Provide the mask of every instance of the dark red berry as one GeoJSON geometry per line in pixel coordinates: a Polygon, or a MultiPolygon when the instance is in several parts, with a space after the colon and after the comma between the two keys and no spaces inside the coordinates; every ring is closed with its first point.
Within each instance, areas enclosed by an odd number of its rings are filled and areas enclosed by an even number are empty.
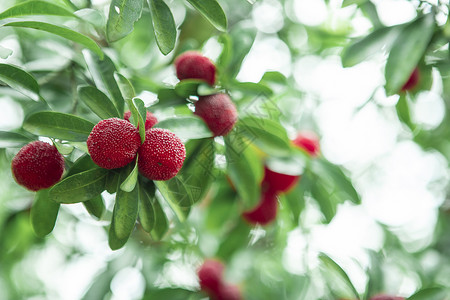
{"type": "MultiPolygon", "coordinates": [[[[145,130],[147,130],[153,127],[158,121],[157,119],[151,112],[147,111],[145,125],[145,130]]],[[[132,112],[128,111],[124,113],[124,118],[126,121],[130,121],[131,113],[132,112]]],[[[138,128],[139,130],[139,125],[138,128]]]]}
{"type": "Polygon", "coordinates": [[[267,192],[262,192],[261,198],[259,204],[252,210],[244,212],[243,215],[244,219],[251,224],[255,224],[266,225],[272,222],[276,218],[278,205],[277,200],[276,194],[270,191],[265,191],[267,192]]]}
{"type": "Polygon", "coordinates": [[[13,175],[17,183],[32,191],[36,191],[50,187],[57,183],[62,177],[64,169],[64,157],[60,154],[55,146],[41,141],[34,141],[21,148],[12,161],[11,167],[13,175]]]}
{"type": "Polygon", "coordinates": [[[93,161],[99,166],[106,169],[113,169],[123,167],[133,161],[136,156],[138,149],[141,144],[141,140],[137,128],[127,121],[119,118],[110,118],[99,122],[92,130],[87,140],[88,151],[93,161]]]}
{"type": "Polygon", "coordinates": [[[265,165],[264,172],[264,177],[262,183],[262,187],[263,191],[269,191],[273,193],[281,193],[289,191],[299,180],[300,176],[296,175],[292,175],[284,174],[273,171],[266,166],[265,165]]]}
{"type": "Polygon", "coordinates": [[[302,131],[297,134],[297,137],[293,140],[293,144],[296,146],[301,148],[311,155],[313,157],[315,157],[319,155],[320,150],[320,146],[319,139],[315,133],[308,131],[302,131]]]}
{"type": "Polygon", "coordinates": [[[197,271],[198,276],[201,289],[211,295],[216,295],[219,291],[223,281],[224,265],[223,263],[217,260],[213,259],[206,259],[197,271]]]}
{"type": "Polygon", "coordinates": [[[187,51],[176,58],[175,63],[176,72],[177,76],[180,80],[189,79],[200,79],[206,81],[209,85],[213,86],[215,82],[215,78],[216,68],[213,62],[208,58],[204,56],[200,53],[195,51],[187,51]]]}

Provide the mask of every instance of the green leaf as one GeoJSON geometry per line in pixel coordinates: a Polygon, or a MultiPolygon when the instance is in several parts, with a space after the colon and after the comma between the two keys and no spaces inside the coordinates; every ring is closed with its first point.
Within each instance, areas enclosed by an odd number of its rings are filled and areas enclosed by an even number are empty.
{"type": "Polygon", "coordinates": [[[133,125],[138,128],[141,140],[141,143],[144,143],[145,139],[145,130],[146,110],[143,102],[141,99],[135,98],[136,99],[132,99],[126,100],[128,107],[129,108],[131,112],[131,116],[130,120],[133,125]],[[141,113],[141,111],[144,115],[143,117],[141,113]]]}
{"type": "Polygon", "coordinates": [[[61,16],[76,17],[71,12],[60,6],[44,1],[28,1],[23,3],[18,4],[6,10],[0,14],[0,20],[2,19],[33,15],[50,15],[61,16]]]}
{"type": "Polygon", "coordinates": [[[217,60],[216,65],[219,70],[222,70],[226,68],[231,61],[232,59],[233,54],[232,49],[232,40],[229,34],[225,33],[219,36],[218,41],[222,46],[222,50],[217,60]]]}
{"type": "Polygon", "coordinates": [[[13,54],[13,50],[6,48],[0,45],[0,58],[2,59],[6,59],[13,54]]]}
{"type": "Polygon", "coordinates": [[[154,105],[161,108],[173,107],[181,105],[186,105],[187,103],[185,98],[177,95],[174,89],[167,88],[163,88],[158,91],[158,101],[159,102],[154,105]]]}
{"type": "Polygon", "coordinates": [[[207,138],[203,139],[190,140],[186,144],[186,158],[180,171],[179,174],[190,188],[192,192],[194,203],[200,201],[207,192],[210,185],[215,178],[214,170],[215,150],[215,143],[213,139],[207,138]]]}
{"type": "Polygon", "coordinates": [[[32,75],[25,71],[17,67],[11,65],[5,64],[0,64],[0,80],[2,81],[14,89],[35,101],[40,101],[40,91],[39,86],[36,80],[32,75]]]}
{"type": "Polygon", "coordinates": [[[215,0],[186,0],[201,14],[215,27],[219,30],[224,32],[227,31],[227,19],[225,14],[222,8],[219,3],[215,0]]]}
{"type": "Polygon", "coordinates": [[[157,44],[162,54],[167,55],[174,49],[177,33],[175,22],[172,13],[166,3],[162,0],[147,0],[149,5],[152,18],[153,29],[154,31],[157,44]]]}
{"type": "Polygon", "coordinates": [[[76,11],[74,14],[81,19],[91,24],[95,27],[104,29],[106,25],[105,22],[105,18],[102,12],[98,10],[94,9],[84,8],[86,9],[81,9],[76,11]]]}
{"type": "Polygon", "coordinates": [[[143,8],[143,0],[113,0],[110,5],[109,14],[106,26],[106,35],[108,42],[114,42],[119,40],[123,38],[133,31],[134,23],[140,18],[143,8]]]}
{"type": "Polygon", "coordinates": [[[389,51],[404,27],[404,25],[396,25],[398,26],[386,27],[382,27],[373,31],[368,35],[361,39],[359,39],[352,43],[344,49],[341,55],[342,63],[343,67],[351,67],[362,62],[366,60],[375,54],[379,53],[382,51],[389,51]]]}
{"type": "Polygon", "coordinates": [[[242,62],[249,52],[252,47],[254,42],[256,38],[256,31],[255,27],[243,22],[234,26],[232,32],[231,30],[230,35],[232,42],[232,48],[231,52],[232,54],[232,59],[223,73],[233,78],[237,76],[237,75],[241,69],[242,62]]]}
{"type": "Polygon", "coordinates": [[[120,172],[117,170],[110,170],[107,177],[106,185],[106,189],[108,193],[112,194],[116,192],[117,191],[117,187],[119,183],[120,176],[120,172]]]}
{"type": "Polygon", "coordinates": [[[78,89],[78,94],[80,99],[98,116],[102,119],[106,119],[116,117],[121,118],[116,108],[109,98],[102,92],[96,88],[92,86],[79,86],[78,89]]]}
{"type": "Polygon", "coordinates": [[[294,224],[297,225],[299,224],[299,217],[301,213],[305,207],[305,198],[306,192],[310,190],[310,184],[308,178],[301,178],[299,183],[290,191],[286,194],[284,196],[285,201],[284,202],[288,208],[288,209],[291,214],[292,219],[294,224]]]}
{"type": "Polygon", "coordinates": [[[252,94],[261,95],[267,97],[273,96],[273,92],[271,88],[262,83],[246,82],[241,82],[235,81],[232,85],[233,90],[241,91],[245,93],[246,94],[252,94]]]}
{"type": "Polygon", "coordinates": [[[28,28],[35,29],[51,33],[62,37],[80,44],[91,50],[95,53],[103,60],[104,55],[101,49],[94,40],[84,35],[70,29],[63,27],[47,23],[34,21],[23,21],[21,22],[12,22],[4,24],[3,26],[19,27],[24,28],[28,28]]]}
{"type": "Polygon", "coordinates": [[[134,190],[137,183],[138,175],[138,158],[137,156],[135,163],[135,165],[132,171],[128,176],[122,183],[119,188],[123,191],[127,192],[131,192],[134,190]]]}
{"type": "Polygon", "coordinates": [[[146,187],[142,186],[146,183],[140,182],[139,185],[139,211],[138,213],[140,222],[144,230],[149,233],[154,229],[155,225],[156,218],[155,217],[154,202],[157,201],[155,197],[155,187],[153,182],[149,181],[146,187]]]}
{"type": "Polygon", "coordinates": [[[24,129],[34,134],[44,136],[71,141],[86,141],[95,124],[76,116],[68,114],[48,111],[41,111],[43,112],[38,112],[31,115],[24,121],[23,126],[24,129]]]}
{"type": "Polygon", "coordinates": [[[72,153],[74,149],[74,146],[71,145],[66,143],[61,143],[54,140],[52,140],[52,141],[54,145],[57,149],[62,155],[68,155],[72,153]]]}
{"type": "Polygon", "coordinates": [[[127,100],[132,99],[136,96],[134,88],[130,81],[124,76],[117,72],[114,72],[114,77],[118,85],[124,99],[127,100]]]}
{"type": "Polygon", "coordinates": [[[0,148],[8,148],[21,147],[26,144],[32,141],[32,139],[23,135],[19,133],[14,132],[0,131],[0,148]]]}
{"type": "Polygon", "coordinates": [[[49,196],[49,189],[39,190],[36,194],[33,205],[31,209],[31,222],[33,229],[37,236],[44,237],[50,233],[51,233],[55,225],[55,224],[59,210],[60,204],[57,203],[51,200],[49,196]]]}
{"type": "Polygon", "coordinates": [[[157,188],[161,194],[170,206],[179,220],[184,223],[190,211],[190,207],[194,204],[195,189],[191,187],[185,182],[181,176],[176,176],[170,180],[164,181],[154,181],[157,188]]]}
{"type": "Polygon", "coordinates": [[[411,74],[414,69],[418,64],[425,52],[432,38],[435,26],[433,14],[428,14],[420,17],[411,23],[407,25],[397,38],[393,45],[387,61],[385,70],[386,84],[385,88],[387,95],[392,95],[398,93],[411,74]]]}
{"type": "Polygon", "coordinates": [[[325,273],[329,274],[328,275],[332,276],[333,280],[339,280],[354,294],[352,295],[358,299],[359,299],[359,294],[346,273],[337,263],[325,254],[320,252],[319,257],[319,258],[325,268],[325,273]]]}
{"type": "Polygon", "coordinates": [[[69,177],[75,174],[92,169],[99,168],[92,160],[90,156],[88,154],[84,154],[75,161],[68,171],[66,177],[69,177]]]}
{"type": "Polygon", "coordinates": [[[265,82],[269,82],[281,84],[285,84],[287,83],[287,79],[286,76],[281,73],[277,71],[266,71],[260,81],[260,83],[265,82]]]}
{"type": "Polygon", "coordinates": [[[108,174],[108,170],[100,168],[97,168],[75,174],[64,179],[50,189],[50,196],[56,203],[76,203],[90,200],[99,195],[105,190],[107,176],[108,174]]]}
{"type": "Polygon", "coordinates": [[[205,81],[204,80],[196,79],[184,79],[186,80],[182,80],[176,84],[175,89],[175,93],[179,96],[185,98],[187,98],[192,95],[198,95],[198,94],[197,90],[200,85],[205,83],[205,81]]]}
{"type": "Polygon", "coordinates": [[[443,287],[429,287],[431,288],[426,288],[419,291],[414,294],[408,298],[406,299],[409,300],[444,300],[449,294],[449,290],[443,287]]]}
{"type": "Polygon", "coordinates": [[[253,117],[245,117],[239,121],[236,127],[238,133],[246,137],[253,143],[267,153],[274,156],[285,156],[291,154],[291,143],[283,126],[279,124],[279,123],[269,119],[253,117]]]}
{"type": "Polygon", "coordinates": [[[352,4],[356,4],[359,5],[364,3],[368,1],[369,0],[343,0],[342,7],[346,7],[352,5],[352,4]]]}
{"type": "Polygon", "coordinates": [[[103,60],[100,60],[96,57],[92,55],[90,51],[83,50],[83,54],[89,70],[95,83],[96,87],[107,94],[112,100],[118,111],[121,116],[123,115],[124,111],[124,100],[120,89],[114,77],[116,71],[116,67],[112,61],[109,57],[105,55],[103,60]]]}
{"type": "Polygon", "coordinates": [[[84,201],[83,204],[90,215],[97,217],[100,220],[103,214],[106,209],[101,195],[99,195],[90,200],[84,201]]]}
{"type": "Polygon", "coordinates": [[[167,129],[171,131],[179,137],[183,139],[199,139],[206,138],[214,136],[211,131],[202,119],[196,116],[192,115],[193,116],[187,116],[165,119],[167,120],[159,121],[153,128],[162,128],[167,129]]]}
{"type": "Polygon", "coordinates": [[[310,189],[311,194],[314,199],[318,204],[327,224],[330,223],[336,214],[339,202],[334,193],[334,191],[330,191],[331,187],[326,184],[325,180],[318,176],[316,176],[306,171],[301,180],[303,180],[306,178],[311,182],[310,189]]]}
{"type": "Polygon", "coordinates": [[[260,196],[260,184],[262,180],[263,172],[263,167],[261,161],[248,144],[237,134],[232,132],[225,137],[227,166],[228,174],[246,208],[253,208],[259,202],[260,196]]]}
{"type": "Polygon", "coordinates": [[[410,109],[410,104],[405,94],[401,95],[396,105],[396,107],[397,115],[400,121],[406,125],[412,130],[414,130],[415,126],[412,120],[410,109]]]}
{"type": "Polygon", "coordinates": [[[153,208],[155,213],[155,223],[154,227],[150,233],[151,237],[155,240],[161,240],[169,229],[169,225],[167,217],[159,202],[157,198],[155,196],[153,204],[153,208]]]}

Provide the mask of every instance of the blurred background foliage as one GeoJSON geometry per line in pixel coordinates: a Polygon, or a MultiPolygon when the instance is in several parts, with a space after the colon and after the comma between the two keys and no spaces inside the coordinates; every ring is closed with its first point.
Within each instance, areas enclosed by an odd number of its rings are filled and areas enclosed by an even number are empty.
{"type": "MultiPolygon", "coordinates": [[[[3,84],[0,88],[1,121],[0,163],[0,299],[206,299],[199,289],[195,271],[205,257],[218,257],[227,264],[226,279],[240,286],[245,299],[364,299],[381,292],[417,299],[450,299],[450,209],[449,190],[450,132],[450,74],[448,1],[362,0],[263,0],[253,1],[237,0],[219,1],[227,20],[227,32],[220,31],[186,1],[174,0],[165,2],[171,10],[177,30],[175,48],[167,55],[162,54],[155,38],[150,7],[144,2],[142,14],[128,35],[112,43],[106,29],[111,0],[48,0],[75,13],[83,20],[58,16],[20,16],[20,20],[42,21],[65,26],[93,39],[111,59],[119,72],[131,81],[138,95],[159,120],[191,114],[187,101],[173,88],[178,83],[172,64],[175,57],[186,50],[197,49],[216,62],[221,85],[238,105],[240,118],[254,116],[280,123],[291,140],[299,130],[315,130],[321,137],[322,154],[317,160],[298,155],[304,167],[301,182],[290,192],[279,197],[279,212],[276,222],[267,226],[249,226],[240,216],[247,204],[230,184],[225,159],[225,141],[216,140],[214,168],[208,168],[208,182],[203,185],[201,201],[193,206],[187,220],[180,223],[168,206],[160,202],[168,223],[161,222],[160,239],[149,236],[138,223],[126,247],[114,252],[108,249],[107,233],[113,205],[113,196],[105,191],[102,195],[108,211],[101,220],[93,220],[80,204],[62,205],[54,231],[46,238],[36,238],[30,223],[30,209],[34,195],[14,183],[10,171],[10,163],[19,146],[33,137],[21,128],[24,117],[47,108],[43,103],[32,101],[3,84]],[[419,84],[413,91],[399,92],[416,65],[421,72],[419,84]],[[20,133],[24,139],[11,138],[6,132],[20,133]]],[[[42,31],[4,26],[9,20],[0,20],[0,61],[17,66],[36,77],[42,96],[55,111],[78,114],[95,123],[99,120],[77,96],[77,86],[92,82],[80,44],[42,31]]],[[[266,156],[277,157],[277,145],[255,138],[255,145],[246,149],[261,167],[266,156]]],[[[25,1],[2,0],[0,12],[25,1]]]]}

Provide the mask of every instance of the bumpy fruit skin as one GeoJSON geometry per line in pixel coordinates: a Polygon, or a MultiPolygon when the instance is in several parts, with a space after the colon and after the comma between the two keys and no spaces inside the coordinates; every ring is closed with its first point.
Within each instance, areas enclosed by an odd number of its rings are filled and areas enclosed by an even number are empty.
{"type": "Polygon", "coordinates": [[[127,121],[119,118],[110,118],[99,122],[92,130],[87,140],[88,151],[93,161],[99,166],[106,169],[112,169],[124,167],[135,159],[138,149],[141,144],[141,140],[137,128],[127,121]]]}
{"type": "Polygon", "coordinates": [[[202,290],[212,295],[217,295],[222,285],[223,279],[224,267],[223,263],[217,260],[213,259],[208,259],[204,261],[204,262],[197,271],[198,276],[201,289],[202,290]]]}
{"type": "Polygon", "coordinates": [[[220,286],[219,290],[214,299],[217,300],[242,300],[243,298],[238,286],[234,285],[225,284],[221,286],[220,286]]]}
{"type": "Polygon", "coordinates": [[[13,175],[17,183],[32,191],[36,191],[50,187],[57,183],[62,177],[64,170],[64,158],[58,151],[55,146],[41,141],[34,141],[22,147],[13,159],[11,167],[13,175]]]}
{"type": "Polygon", "coordinates": [[[394,296],[382,294],[379,295],[376,295],[370,298],[370,300],[403,300],[406,298],[394,296]]]}
{"type": "Polygon", "coordinates": [[[165,129],[155,128],[146,131],[146,137],[144,142],[139,149],[138,167],[141,174],[151,180],[168,180],[174,177],[182,167],[186,156],[186,150],[184,145],[180,139],[173,133],[165,129]]]}
{"type": "Polygon", "coordinates": [[[298,133],[296,138],[292,141],[294,145],[303,149],[313,157],[317,157],[319,155],[320,151],[320,146],[319,139],[315,133],[307,131],[303,131],[298,133]]]}
{"type": "Polygon", "coordinates": [[[180,80],[189,79],[200,79],[206,81],[209,85],[213,86],[215,82],[216,67],[212,61],[208,58],[204,56],[200,53],[195,51],[187,51],[176,58],[175,63],[176,72],[177,76],[180,80]]]}
{"type": "Polygon", "coordinates": [[[401,89],[402,93],[403,92],[414,89],[417,85],[419,81],[420,78],[419,69],[416,67],[411,74],[409,78],[406,83],[405,83],[401,89]]]}
{"type": "Polygon", "coordinates": [[[262,192],[261,199],[259,203],[253,210],[244,212],[242,215],[245,220],[251,224],[255,224],[266,225],[272,222],[276,218],[278,205],[277,200],[276,194],[270,191],[262,192]]]}
{"type": "Polygon", "coordinates": [[[238,115],[236,107],[230,98],[227,94],[220,93],[211,95],[199,97],[199,100],[195,104],[195,110],[194,114],[197,115],[203,119],[211,131],[213,132],[214,136],[225,136],[231,131],[235,124],[238,118],[238,115]]]}
{"type": "Polygon", "coordinates": [[[264,177],[261,185],[263,191],[268,191],[274,193],[283,193],[288,191],[300,180],[300,176],[284,174],[273,171],[266,166],[265,165],[264,172],[264,177]]]}
{"type": "MultiPolygon", "coordinates": [[[[147,130],[153,127],[158,121],[157,119],[151,112],[147,111],[146,116],[145,126],[145,130],[147,130]]],[[[124,113],[124,118],[125,120],[130,122],[131,113],[132,112],[128,111],[124,113]]],[[[139,125],[138,128],[139,130],[139,125]]]]}

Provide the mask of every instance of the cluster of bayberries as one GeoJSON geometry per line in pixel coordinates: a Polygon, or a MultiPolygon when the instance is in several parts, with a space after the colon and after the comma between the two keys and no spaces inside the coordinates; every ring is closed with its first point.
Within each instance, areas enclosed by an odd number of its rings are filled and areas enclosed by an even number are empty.
{"type": "MultiPolygon", "coordinates": [[[[142,144],[138,129],[130,123],[131,112],[127,111],[124,115],[124,119],[114,118],[103,120],[94,126],[87,140],[88,151],[93,161],[99,166],[106,169],[114,169],[123,167],[135,160],[138,155],[138,167],[141,174],[151,180],[168,180],[174,177],[182,167],[186,153],[185,146],[175,134],[165,129],[151,128],[159,121],[152,113],[147,112],[145,123],[145,140],[142,144]]],[[[14,158],[12,162],[12,172],[17,182],[28,189],[34,191],[51,187],[61,179],[64,172],[64,157],[60,154],[55,146],[41,141],[35,141],[23,147],[14,158]]],[[[194,114],[202,118],[215,136],[223,136],[229,133],[235,125],[238,116],[236,107],[227,94],[219,93],[214,95],[201,96],[195,103],[195,110],[194,114]]],[[[200,79],[211,85],[215,84],[216,67],[209,59],[194,51],[188,51],[179,56],[175,62],[176,72],[179,79],[200,79]]]]}
{"type": "Polygon", "coordinates": [[[197,271],[198,276],[201,290],[208,294],[211,300],[239,300],[243,299],[240,290],[238,286],[227,283],[223,278],[225,266],[221,261],[213,259],[206,259],[197,271]]]}
{"type": "MultiPolygon", "coordinates": [[[[270,223],[276,218],[278,206],[277,195],[279,194],[288,192],[300,179],[301,175],[291,175],[279,173],[272,170],[266,165],[264,168],[264,175],[261,186],[261,198],[259,204],[252,210],[244,212],[243,216],[245,220],[252,224],[256,224],[265,225],[270,223]]],[[[302,149],[312,157],[316,157],[320,150],[318,137],[313,132],[305,131],[303,132],[299,132],[295,139],[291,142],[297,147],[302,149]]]]}

